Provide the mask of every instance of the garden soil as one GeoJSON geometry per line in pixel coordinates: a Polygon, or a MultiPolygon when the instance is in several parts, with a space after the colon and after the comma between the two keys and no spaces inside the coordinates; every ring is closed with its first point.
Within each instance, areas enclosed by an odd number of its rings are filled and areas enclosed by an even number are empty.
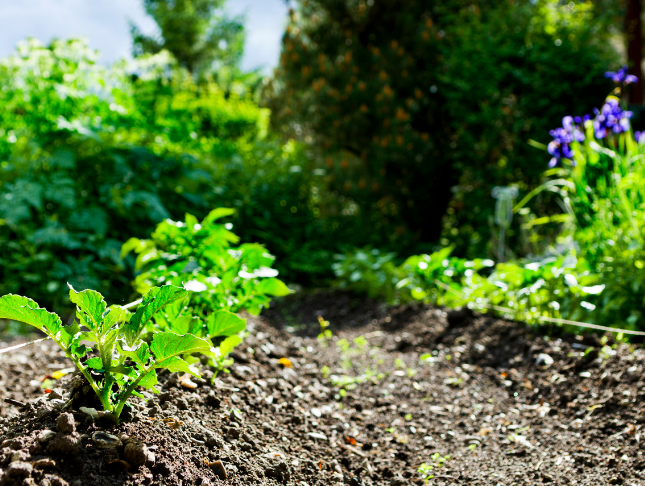
{"type": "Polygon", "coordinates": [[[465,311],[449,311],[421,305],[390,308],[341,292],[300,293],[278,302],[261,317],[248,316],[250,334],[235,355],[236,363],[212,380],[212,370],[202,365],[202,379],[160,373],[160,394],[137,398],[119,426],[111,423],[110,416],[91,410],[96,406],[78,374],[66,372],[72,364],[47,340],[0,355],[0,485],[294,485],[402,486],[428,484],[436,485],[645,484],[645,384],[643,376],[645,353],[640,346],[614,345],[611,337],[592,335],[537,334],[525,325],[465,311]],[[318,340],[318,315],[330,322],[333,338],[318,340]]]}

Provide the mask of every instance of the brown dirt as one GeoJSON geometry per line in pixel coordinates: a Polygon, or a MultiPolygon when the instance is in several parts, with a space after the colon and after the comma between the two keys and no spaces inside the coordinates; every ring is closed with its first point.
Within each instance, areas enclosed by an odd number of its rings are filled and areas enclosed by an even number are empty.
{"type": "MultiPolygon", "coordinates": [[[[0,484],[83,485],[315,485],[347,484],[351,486],[424,484],[418,469],[422,463],[435,465],[429,484],[491,485],[572,484],[582,485],[645,485],[642,433],[645,422],[644,350],[624,344],[605,347],[596,335],[582,337],[537,335],[527,326],[486,316],[452,313],[426,306],[409,306],[391,309],[338,291],[296,295],[282,301],[260,318],[248,316],[250,334],[236,356],[236,364],[211,385],[207,368],[196,389],[185,389],[177,375],[160,375],[161,393],[147,402],[135,398],[131,417],[115,428],[96,425],[82,413],[72,409],[78,436],[70,435],[67,415],[59,420],[58,402],[44,397],[40,379],[70,364],[47,342],[0,355],[0,397],[30,403],[20,409],[4,403],[0,412],[0,484]],[[126,446],[100,450],[91,438],[99,430],[148,447],[155,460],[137,468],[126,446]],[[334,339],[322,343],[317,340],[319,313],[331,322],[334,339]],[[50,445],[54,441],[69,443],[80,439],[78,454],[50,445]],[[349,351],[341,352],[339,339],[353,340],[361,335],[368,344],[352,344],[349,351]],[[43,431],[69,430],[46,442],[43,431]],[[218,479],[219,462],[227,470],[228,480],[218,479]],[[286,369],[278,360],[287,357],[294,367],[286,369]],[[345,380],[346,394],[333,384],[345,380]],[[439,468],[435,454],[448,457],[439,468]],[[426,352],[432,358],[419,361],[426,352]]],[[[55,392],[63,396],[78,379],[72,372],[55,383],[55,392]]]]}

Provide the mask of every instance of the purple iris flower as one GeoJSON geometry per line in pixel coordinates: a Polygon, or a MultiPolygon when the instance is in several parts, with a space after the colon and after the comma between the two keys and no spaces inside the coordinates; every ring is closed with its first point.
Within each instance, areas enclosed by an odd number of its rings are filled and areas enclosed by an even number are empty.
{"type": "Polygon", "coordinates": [[[549,131],[553,139],[547,146],[547,151],[553,156],[549,163],[549,167],[555,167],[562,158],[572,160],[575,152],[571,149],[571,143],[576,142],[582,142],[585,138],[584,134],[577,125],[579,117],[565,116],[562,121],[562,127],[549,131]]]}
{"type": "Polygon", "coordinates": [[[645,131],[641,132],[640,131],[636,131],[634,134],[635,139],[638,144],[645,144],[645,131]]]}
{"type": "Polygon", "coordinates": [[[601,110],[594,109],[596,117],[593,123],[595,135],[596,139],[604,139],[611,133],[619,134],[630,130],[630,123],[629,119],[633,116],[632,112],[623,110],[620,106],[618,99],[610,97],[606,101],[601,110]]]}
{"type": "Polygon", "coordinates": [[[628,66],[624,65],[618,72],[606,72],[605,77],[613,80],[616,84],[620,84],[624,83],[626,85],[638,82],[638,78],[636,76],[627,74],[628,72],[628,66]]]}

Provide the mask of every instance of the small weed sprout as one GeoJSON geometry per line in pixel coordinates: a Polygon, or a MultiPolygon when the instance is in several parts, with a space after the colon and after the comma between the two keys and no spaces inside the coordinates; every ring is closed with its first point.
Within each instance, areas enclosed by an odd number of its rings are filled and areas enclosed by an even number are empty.
{"type": "Polygon", "coordinates": [[[422,477],[426,483],[431,479],[434,478],[434,474],[432,474],[433,468],[434,470],[433,466],[427,463],[423,463],[419,466],[418,471],[422,476],[422,477]]]}
{"type": "Polygon", "coordinates": [[[318,320],[320,327],[320,332],[317,338],[320,343],[323,347],[326,346],[327,342],[332,339],[332,332],[329,328],[331,322],[324,320],[323,316],[318,316],[318,320]]]}
{"type": "Polygon", "coordinates": [[[443,456],[438,453],[436,453],[431,456],[431,458],[434,464],[424,463],[418,468],[418,471],[422,476],[426,483],[434,477],[433,471],[436,469],[439,469],[443,467],[445,462],[447,462],[452,457],[449,455],[443,456]]]}

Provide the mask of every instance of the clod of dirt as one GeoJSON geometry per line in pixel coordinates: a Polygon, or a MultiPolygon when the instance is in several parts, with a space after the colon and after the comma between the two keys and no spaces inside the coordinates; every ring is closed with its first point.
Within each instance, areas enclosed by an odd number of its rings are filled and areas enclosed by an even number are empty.
{"type": "Polygon", "coordinates": [[[71,434],[77,431],[76,430],[74,416],[70,413],[63,413],[58,417],[57,422],[57,430],[62,433],[67,434],[71,434]]]}
{"type": "Polygon", "coordinates": [[[56,475],[48,474],[47,474],[43,480],[39,483],[39,486],[68,486],[68,485],[67,481],[56,475]]]}
{"type": "Polygon", "coordinates": [[[286,483],[290,481],[291,472],[289,467],[285,461],[279,461],[276,465],[270,466],[265,469],[265,476],[273,478],[281,482],[286,483]]]}
{"type": "Polygon", "coordinates": [[[47,458],[43,458],[45,459],[40,459],[33,462],[32,464],[35,469],[45,469],[54,468],[56,467],[56,463],[53,459],[47,458]]]}
{"type": "MultiPolygon", "coordinates": [[[[141,442],[135,440],[131,440],[126,443],[124,451],[124,457],[127,462],[136,467],[144,466],[149,460],[149,452],[146,445],[141,442]]],[[[152,461],[154,464],[154,454],[152,457],[152,461]]]]}
{"type": "Polygon", "coordinates": [[[101,431],[97,431],[92,436],[92,440],[94,444],[97,448],[104,449],[108,449],[120,447],[122,446],[122,442],[117,436],[101,431]]]}
{"type": "Polygon", "coordinates": [[[69,434],[58,433],[49,443],[46,450],[50,453],[64,455],[78,454],[81,448],[81,442],[80,435],[76,432],[69,434]]]}
{"type": "Polygon", "coordinates": [[[12,453],[11,457],[10,462],[28,462],[31,457],[31,456],[28,451],[24,450],[19,450],[12,453]]]}
{"type": "Polygon", "coordinates": [[[212,406],[214,408],[218,408],[221,406],[221,402],[220,398],[213,393],[212,393],[208,395],[206,400],[208,405],[212,406]]]}
{"type": "Polygon", "coordinates": [[[98,426],[102,428],[111,428],[117,426],[117,421],[116,417],[113,413],[105,411],[97,411],[97,417],[96,421],[98,426]]]}
{"type": "Polygon", "coordinates": [[[1,484],[9,484],[9,481],[4,480],[12,480],[16,481],[30,476],[33,470],[32,465],[26,462],[19,461],[15,461],[10,464],[6,470],[1,484]]]}
{"type": "Polygon", "coordinates": [[[467,307],[463,307],[459,309],[448,310],[446,318],[450,327],[458,326],[464,323],[469,319],[473,317],[473,311],[467,307]]]}

